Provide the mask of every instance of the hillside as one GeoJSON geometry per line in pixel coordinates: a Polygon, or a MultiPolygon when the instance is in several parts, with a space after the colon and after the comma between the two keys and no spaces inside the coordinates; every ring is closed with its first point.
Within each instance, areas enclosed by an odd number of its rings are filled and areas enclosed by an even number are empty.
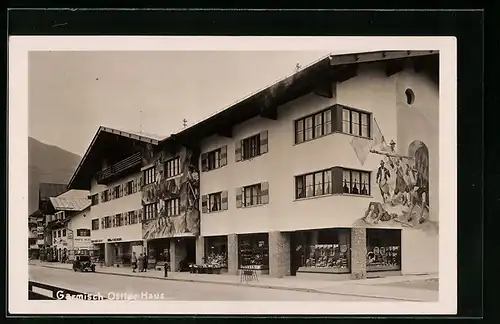
{"type": "Polygon", "coordinates": [[[29,172],[28,176],[29,188],[29,212],[30,214],[37,209],[39,183],[47,182],[48,183],[56,183],[67,184],[80,161],[81,157],[78,155],[57,147],[43,143],[29,136],[29,172]]]}

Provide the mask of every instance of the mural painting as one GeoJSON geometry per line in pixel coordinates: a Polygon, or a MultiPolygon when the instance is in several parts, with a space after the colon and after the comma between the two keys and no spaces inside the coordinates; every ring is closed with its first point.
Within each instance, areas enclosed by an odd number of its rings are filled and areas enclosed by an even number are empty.
{"type": "Polygon", "coordinates": [[[363,217],[357,220],[354,225],[364,227],[368,226],[373,227],[402,226],[437,233],[438,229],[438,223],[429,219],[429,152],[426,144],[418,140],[413,141],[408,148],[408,156],[403,156],[396,153],[396,142],[392,139],[388,145],[378,129],[379,138],[374,138],[374,142],[379,144],[370,148],[370,153],[378,155],[382,157],[375,173],[375,184],[373,189],[380,191],[381,201],[373,201],[369,203],[363,217]]]}
{"type": "Polygon", "coordinates": [[[180,164],[181,172],[179,176],[170,179],[166,179],[164,164],[166,160],[166,153],[162,151],[155,154],[146,154],[149,158],[148,163],[155,162],[156,182],[143,186],[142,195],[143,204],[156,203],[157,209],[157,216],[153,219],[143,220],[142,225],[143,239],[150,239],[171,237],[177,234],[184,234],[189,233],[195,235],[199,235],[199,217],[200,213],[198,205],[199,199],[199,181],[198,156],[191,151],[184,148],[180,151],[180,164]],[[180,198],[179,215],[171,216],[167,216],[165,201],[173,198],[180,198]]]}

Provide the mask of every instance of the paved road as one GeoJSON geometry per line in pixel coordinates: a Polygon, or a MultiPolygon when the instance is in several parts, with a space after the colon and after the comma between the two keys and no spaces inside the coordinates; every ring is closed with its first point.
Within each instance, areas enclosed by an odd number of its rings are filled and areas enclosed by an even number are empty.
{"type": "Polygon", "coordinates": [[[69,271],[64,269],[58,269],[35,266],[29,266],[29,276],[30,280],[64,288],[84,293],[99,293],[105,297],[119,296],[119,295],[138,298],[141,293],[156,294],[157,298],[165,300],[190,301],[201,301],[205,300],[216,301],[261,301],[265,300],[274,301],[374,301],[378,299],[370,298],[323,294],[252,287],[236,286],[218,284],[183,282],[144,278],[138,278],[96,273],[85,273],[69,271]]]}

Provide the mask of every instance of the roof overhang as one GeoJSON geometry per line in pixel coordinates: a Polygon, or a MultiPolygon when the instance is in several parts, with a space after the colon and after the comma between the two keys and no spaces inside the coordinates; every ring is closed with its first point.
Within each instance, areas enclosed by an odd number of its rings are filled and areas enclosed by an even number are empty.
{"type": "Polygon", "coordinates": [[[159,145],[161,138],[149,135],[133,133],[102,126],[100,126],[75,171],[68,185],[68,189],[76,189],[89,190],[92,177],[101,170],[101,164],[103,159],[108,156],[118,156],[126,153],[125,147],[131,149],[136,144],[143,144],[159,145]]]}
{"type": "MultiPolygon", "coordinates": [[[[319,93],[324,96],[332,96],[325,89],[334,82],[342,82],[356,75],[358,66],[362,64],[380,62],[386,62],[386,75],[397,73],[410,61],[415,68],[425,66],[430,61],[439,64],[438,51],[428,50],[426,51],[384,51],[328,56],[308,66],[288,77],[239,101],[225,109],[165,139],[161,142],[169,145],[173,143],[196,147],[201,139],[214,134],[228,137],[232,137],[232,127],[249,119],[259,116],[272,119],[277,119],[277,107],[312,92],[319,93]]],[[[438,74],[439,68],[434,72],[438,74]]]]}

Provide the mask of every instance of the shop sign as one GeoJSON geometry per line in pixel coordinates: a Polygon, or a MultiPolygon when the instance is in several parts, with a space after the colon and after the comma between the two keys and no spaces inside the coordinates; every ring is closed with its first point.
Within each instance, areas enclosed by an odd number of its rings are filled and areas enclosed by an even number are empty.
{"type": "Polygon", "coordinates": [[[72,231],[68,231],[68,236],[67,234],[68,239],[71,239],[69,240],[73,239],[73,232],[72,231]]]}
{"type": "Polygon", "coordinates": [[[95,243],[93,244],[97,243],[101,243],[104,241],[101,239],[94,239],[96,240],[91,240],[91,243],[95,243]]]}
{"type": "Polygon", "coordinates": [[[82,242],[88,242],[91,240],[88,238],[75,238],[75,241],[82,242]]]}
{"type": "Polygon", "coordinates": [[[109,242],[113,242],[120,241],[123,239],[121,238],[108,238],[107,241],[109,242]]]}

